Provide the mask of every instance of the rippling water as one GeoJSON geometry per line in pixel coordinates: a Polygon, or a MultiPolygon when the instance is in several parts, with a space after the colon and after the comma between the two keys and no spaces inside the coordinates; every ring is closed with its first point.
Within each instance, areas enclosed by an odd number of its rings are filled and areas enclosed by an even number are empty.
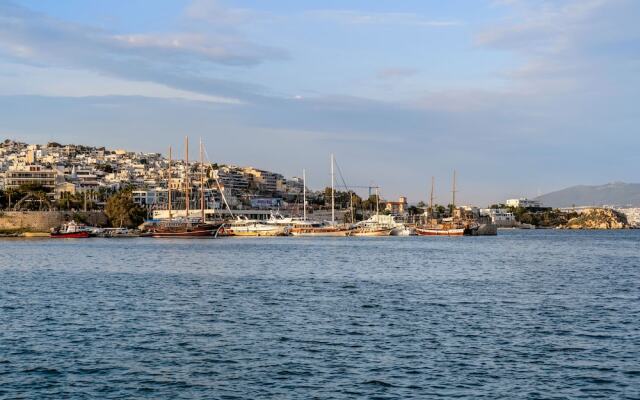
{"type": "Polygon", "coordinates": [[[507,231],[496,237],[458,238],[339,238],[329,239],[273,238],[200,240],[94,239],[80,241],[0,240],[0,398],[60,399],[65,398],[248,398],[534,398],[640,398],[640,231],[603,232],[507,231]]]}

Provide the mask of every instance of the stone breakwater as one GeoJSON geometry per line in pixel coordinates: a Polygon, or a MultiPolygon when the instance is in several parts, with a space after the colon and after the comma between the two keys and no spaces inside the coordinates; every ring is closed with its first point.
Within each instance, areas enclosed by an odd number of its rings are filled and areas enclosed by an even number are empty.
{"type": "Polygon", "coordinates": [[[60,226],[63,223],[73,220],[84,222],[93,226],[105,226],[109,223],[106,215],[102,212],[97,211],[89,212],[48,211],[5,211],[0,213],[0,231],[39,232],[48,232],[52,228],[60,226]]]}
{"type": "Polygon", "coordinates": [[[569,220],[566,224],[559,227],[566,229],[623,229],[628,228],[627,220],[624,214],[611,209],[593,208],[584,211],[578,216],[569,220]]]}

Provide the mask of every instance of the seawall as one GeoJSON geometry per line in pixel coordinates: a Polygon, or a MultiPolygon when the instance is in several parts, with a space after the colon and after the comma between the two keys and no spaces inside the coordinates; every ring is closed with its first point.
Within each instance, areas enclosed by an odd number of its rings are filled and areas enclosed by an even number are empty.
{"type": "Polygon", "coordinates": [[[63,223],[73,220],[86,223],[92,226],[105,226],[109,223],[105,214],[99,211],[85,212],[57,211],[2,211],[0,214],[0,231],[19,231],[42,232],[48,232],[52,228],[60,226],[63,223]]]}

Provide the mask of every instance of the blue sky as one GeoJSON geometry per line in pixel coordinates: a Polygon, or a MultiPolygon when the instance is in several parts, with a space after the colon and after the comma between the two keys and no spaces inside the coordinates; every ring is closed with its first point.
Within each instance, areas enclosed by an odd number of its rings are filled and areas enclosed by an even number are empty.
{"type": "Polygon", "coordinates": [[[0,136],[34,142],[75,142],[144,151],[164,151],[169,145],[180,146],[183,136],[202,137],[212,158],[219,162],[252,165],[294,176],[306,167],[311,185],[318,188],[328,183],[328,154],[334,152],[348,182],[355,185],[379,184],[386,198],[407,194],[412,202],[426,198],[431,175],[435,175],[439,201],[447,202],[452,169],[458,169],[461,200],[482,205],[514,196],[530,196],[575,184],[596,184],[613,181],[639,181],[638,177],[640,42],[640,2],[630,0],[302,1],[137,0],[119,1],[77,0],[16,0],[0,2],[0,136]]]}

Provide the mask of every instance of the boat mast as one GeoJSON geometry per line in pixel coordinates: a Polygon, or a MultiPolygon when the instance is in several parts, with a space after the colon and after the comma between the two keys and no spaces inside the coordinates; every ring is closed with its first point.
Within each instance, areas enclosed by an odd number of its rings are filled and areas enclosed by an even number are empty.
{"type": "Polygon", "coordinates": [[[201,168],[200,179],[200,199],[201,213],[202,223],[205,223],[205,201],[204,184],[205,180],[204,177],[205,173],[203,157],[203,152],[202,139],[200,138],[199,148],[200,156],[200,164],[201,168]]]}
{"type": "Polygon", "coordinates": [[[189,179],[189,143],[188,136],[185,136],[185,192],[186,216],[187,220],[189,219],[190,197],[189,188],[190,184],[189,179]]]}
{"type": "Polygon", "coordinates": [[[379,189],[376,185],[376,217],[380,216],[379,215],[379,189]]]}
{"type": "Polygon", "coordinates": [[[306,221],[306,172],[304,168],[303,171],[303,221],[306,221]]]}
{"type": "Polygon", "coordinates": [[[169,221],[171,221],[172,217],[172,201],[171,180],[171,176],[172,172],[171,168],[172,160],[172,149],[170,145],[169,150],[169,154],[168,175],[168,181],[167,185],[168,189],[168,203],[169,221]]]}
{"type": "Polygon", "coordinates": [[[431,184],[430,200],[429,211],[430,209],[429,216],[432,220],[433,218],[434,212],[433,208],[434,190],[434,178],[432,175],[431,184]]]}
{"type": "Polygon", "coordinates": [[[452,198],[452,211],[451,209],[452,214],[452,218],[455,210],[456,184],[456,171],[454,168],[453,175],[453,179],[452,198]]]}
{"type": "Polygon", "coordinates": [[[332,224],[335,224],[335,200],[334,179],[334,156],[332,152],[330,157],[331,161],[331,196],[332,218],[332,224]]]}

